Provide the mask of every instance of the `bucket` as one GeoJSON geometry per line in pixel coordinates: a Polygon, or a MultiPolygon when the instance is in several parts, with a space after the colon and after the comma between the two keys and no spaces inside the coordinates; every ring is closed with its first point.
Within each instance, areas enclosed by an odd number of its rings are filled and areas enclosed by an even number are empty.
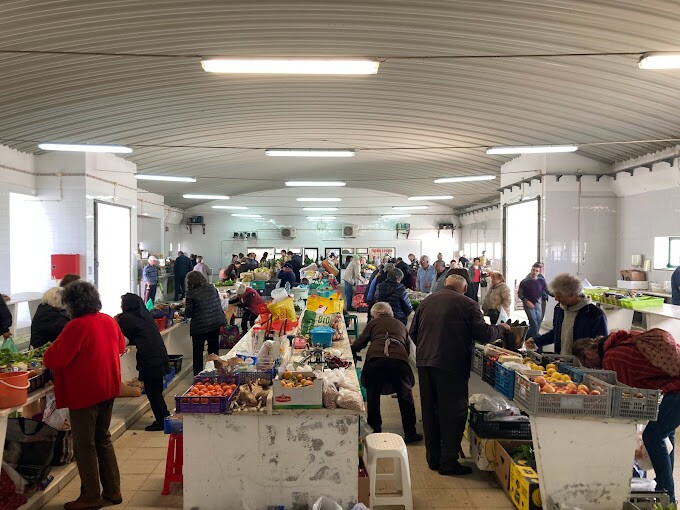
{"type": "Polygon", "coordinates": [[[158,328],[159,332],[161,332],[165,330],[167,317],[163,315],[163,317],[153,319],[156,324],[158,328]]]}
{"type": "Polygon", "coordinates": [[[28,381],[28,372],[24,371],[15,372],[0,373],[0,408],[10,408],[19,406],[23,404],[27,401],[28,389],[30,385],[28,381]]]}
{"type": "Polygon", "coordinates": [[[521,348],[528,332],[529,326],[511,326],[511,332],[514,338],[515,344],[513,347],[515,350],[521,348]]]}

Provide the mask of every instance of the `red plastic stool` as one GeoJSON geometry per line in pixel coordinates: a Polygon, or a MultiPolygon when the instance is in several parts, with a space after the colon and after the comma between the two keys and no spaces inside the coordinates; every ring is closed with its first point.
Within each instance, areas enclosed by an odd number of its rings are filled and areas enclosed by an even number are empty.
{"type": "Polygon", "coordinates": [[[170,494],[170,484],[174,482],[183,483],[183,436],[180,434],[170,434],[169,439],[168,450],[166,460],[166,465],[164,483],[162,493],[162,495],[166,495],[170,494]]]}

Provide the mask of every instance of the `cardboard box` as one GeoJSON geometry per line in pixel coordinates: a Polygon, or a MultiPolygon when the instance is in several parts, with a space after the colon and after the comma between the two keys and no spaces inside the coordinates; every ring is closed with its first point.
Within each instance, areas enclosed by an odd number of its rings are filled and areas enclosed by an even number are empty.
{"type": "Polygon", "coordinates": [[[312,372],[293,372],[294,377],[301,373],[305,377],[309,376],[313,378],[313,384],[309,386],[296,387],[292,388],[282,387],[281,380],[277,377],[273,383],[273,409],[300,408],[322,408],[322,382],[314,377],[312,372]]]}
{"type": "MultiPolygon", "coordinates": [[[[363,504],[367,507],[369,506],[370,498],[370,487],[369,478],[367,474],[364,476],[358,476],[358,493],[357,502],[363,504]]],[[[364,470],[362,472],[367,473],[363,460],[360,460],[359,467],[364,470]]]]}
{"type": "Polygon", "coordinates": [[[470,456],[480,470],[485,471],[494,471],[495,467],[495,456],[496,440],[477,437],[473,429],[469,427],[470,456]]]}
{"type": "Polygon", "coordinates": [[[622,280],[631,281],[646,281],[646,275],[644,271],[636,270],[621,270],[620,272],[622,280]]]}
{"type": "Polygon", "coordinates": [[[494,461],[495,469],[494,468],[495,475],[502,489],[508,494],[509,491],[511,467],[514,463],[510,453],[519,446],[533,444],[529,441],[496,440],[495,449],[495,457],[494,461]]]}
{"type": "Polygon", "coordinates": [[[542,508],[542,502],[539,487],[539,480],[537,472],[532,468],[528,466],[521,466],[513,463],[510,467],[510,477],[509,492],[510,498],[518,510],[538,510],[542,508]]]}

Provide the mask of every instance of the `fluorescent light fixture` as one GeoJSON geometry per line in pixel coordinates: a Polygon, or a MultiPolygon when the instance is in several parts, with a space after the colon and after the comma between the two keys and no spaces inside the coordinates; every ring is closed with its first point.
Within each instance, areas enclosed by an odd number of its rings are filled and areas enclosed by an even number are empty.
{"type": "Polygon", "coordinates": [[[248,207],[242,206],[220,205],[213,205],[212,208],[217,209],[221,209],[240,210],[244,210],[248,209],[248,207]]]}
{"type": "Polygon", "coordinates": [[[355,150],[351,149],[284,149],[286,148],[278,149],[265,149],[265,155],[275,157],[351,157],[355,156],[355,150]]]}
{"type": "Polygon", "coordinates": [[[352,60],[272,59],[233,59],[211,58],[201,60],[201,65],[206,72],[240,74],[296,74],[319,75],[364,75],[377,74],[380,62],[366,59],[352,60]]]}
{"type": "Polygon", "coordinates": [[[73,144],[50,143],[39,143],[38,147],[43,150],[54,151],[90,152],[109,153],[131,153],[133,152],[132,148],[124,146],[106,145],[73,144]]]}
{"type": "Polygon", "coordinates": [[[422,205],[417,205],[415,206],[395,206],[391,208],[394,210],[398,210],[402,211],[409,210],[423,210],[428,209],[428,206],[422,205]]]}
{"type": "Polygon", "coordinates": [[[230,215],[234,217],[249,218],[261,218],[262,216],[258,214],[238,214],[234,213],[236,214],[232,214],[230,215]]]}
{"type": "Polygon", "coordinates": [[[336,211],[340,210],[336,207],[307,207],[303,208],[303,211],[336,211]]]}
{"type": "Polygon", "coordinates": [[[286,181],[285,185],[289,187],[342,187],[346,186],[346,182],[336,181],[286,181]]]}
{"type": "Polygon", "coordinates": [[[311,221],[331,221],[336,219],[336,217],[332,216],[307,216],[307,219],[311,221]]]}
{"type": "Polygon", "coordinates": [[[341,198],[321,197],[316,198],[306,197],[302,197],[295,199],[299,202],[339,202],[343,200],[341,198]]]}
{"type": "Polygon", "coordinates": [[[432,195],[434,196],[414,196],[408,197],[408,200],[449,200],[454,198],[453,196],[449,195],[442,195],[436,196],[432,195]]]}
{"type": "Polygon", "coordinates": [[[574,145],[536,145],[534,146],[519,146],[497,147],[491,147],[486,150],[486,154],[519,154],[552,153],[558,153],[573,152],[578,150],[578,146],[574,145]]]}
{"type": "Polygon", "coordinates": [[[135,178],[139,180],[159,181],[174,182],[182,182],[195,183],[197,179],[190,177],[167,176],[159,175],[139,174],[135,174],[135,178]]]}
{"type": "Polygon", "coordinates": [[[639,69],[658,69],[676,69],[680,68],[680,53],[676,52],[651,52],[649,53],[644,53],[638,63],[639,69]]]}
{"type": "Polygon", "coordinates": [[[403,218],[407,218],[411,217],[411,214],[385,214],[387,215],[382,215],[382,218],[390,219],[403,218]]]}
{"type": "Polygon", "coordinates": [[[493,180],[497,177],[494,175],[478,175],[476,176],[468,176],[448,177],[435,179],[433,183],[448,183],[467,182],[478,181],[493,180]]]}
{"type": "Polygon", "coordinates": [[[183,198],[188,199],[202,199],[225,200],[229,200],[230,198],[229,196],[223,195],[200,194],[183,194],[183,198]]]}

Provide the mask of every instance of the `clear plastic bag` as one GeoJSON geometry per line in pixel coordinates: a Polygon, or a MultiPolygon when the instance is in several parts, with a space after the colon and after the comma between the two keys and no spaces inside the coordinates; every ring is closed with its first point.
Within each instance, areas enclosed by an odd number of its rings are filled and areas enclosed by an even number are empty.
{"type": "Polygon", "coordinates": [[[509,318],[504,308],[501,308],[498,320],[496,321],[496,325],[498,325],[502,323],[505,323],[509,318]]]}
{"type": "Polygon", "coordinates": [[[339,396],[339,392],[337,388],[333,382],[326,379],[325,378],[323,382],[322,393],[322,397],[323,407],[329,409],[337,409],[337,401],[339,396]]]}
{"type": "Polygon", "coordinates": [[[341,506],[333,500],[325,496],[321,496],[313,505],[312,510],[343,510],[341,506]]]}
{"type": "Polygon", "coordinates": [[[360,392],[352,391],[345,388],[340,388],[338,397],[337,402],[337,406],[344,409],[352,410],[360,412],[364,410],[363,403],[363,398],[360,392]]]}
{"type": "Polygon", "coordinates": [[[492,396],[485,394],[475,394],[469,397],[469,403],[473,405],[478,412],[495,412],[499,413],[514,408],[507,400],[499,396],[492,396]]]}
{"type": "Polygon", "coordinates": [[[288,298],[288,294],[284,288],[276,288],[271,291],[272,303],[273,304],[277,303],[284,300],[288,298]]]}

